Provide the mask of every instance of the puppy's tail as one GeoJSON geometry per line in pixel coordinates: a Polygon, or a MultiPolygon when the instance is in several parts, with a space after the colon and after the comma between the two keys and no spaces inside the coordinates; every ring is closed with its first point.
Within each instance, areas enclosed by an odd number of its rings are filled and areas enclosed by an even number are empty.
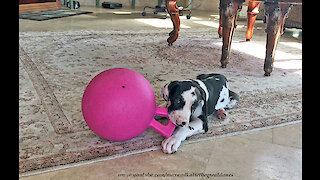
{"type": "Polygon", "coordinates": [[[239,100],[239,95],[234,92],[230,90],[229,89],[229,94],[230,102],[227,104],[226,109],[229,109],[234,107],[238,104],[239,100]]]}

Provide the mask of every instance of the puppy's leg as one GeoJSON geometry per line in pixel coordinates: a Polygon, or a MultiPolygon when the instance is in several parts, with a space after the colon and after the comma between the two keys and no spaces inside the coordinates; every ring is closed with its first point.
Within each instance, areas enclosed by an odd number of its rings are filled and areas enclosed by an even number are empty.
{"type": "Polygon", "coordinates": [[[185,140],[186,138],[196,134],[205,132],[203,128],[203,121],[198,118],[195,118],[194,120],[189,123],[189,126],[183,127],[178,127],[177,129],[172,136],[162,141],[162,152],[170,154],[176,152],[178,148],[181,144],[181,142],[185,140]]]}

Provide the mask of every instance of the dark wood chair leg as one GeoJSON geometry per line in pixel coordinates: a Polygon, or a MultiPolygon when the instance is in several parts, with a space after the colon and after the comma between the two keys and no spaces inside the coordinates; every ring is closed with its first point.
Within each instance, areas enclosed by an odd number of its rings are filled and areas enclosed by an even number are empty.
{"type": "Polygon", "coordinates": [[[253,1],[249,1],[249,3],[247,13],[247,20],[248,18],[247,24],[246,41],[250,41],[252,37],[254,26],[255,21],[258,13],[259,13],[259,8],[261,1],[257,1],[251,0],[253,1]]]}
{"type": "MultiPolygon", "coordinates": [[[[219,7],[219,23],[218,34],[220,39],[222,36],[222,22],[221,9],[220,11],[221,7],[219,7]]],[[[221,6],[221,3],[220,4],[221,6]]]]}
{"type": "Polygon", "coordinates": [[[276,49],[280,36],[283,32],[283,28],[285,20],[287,17],[287,15],[290,10],[292,5],[290,4],[267,3],[266,3],[265,2],[267,21],[267,26],[266,31],[267,35],[266,50],[266,54],[264,66],[265,76],[270,76],[273,69],[274,58],[276,49]]]}
{"type": "MultiPolygon", "coordinates": [[[[169,38],[167,40],[169,46],[170,46],[177,40],[179,31],[180,29],[180,22],[179,13],[179,8],[177,6],[175,2],[180,0],[166,0],[167,9],[173,24],[173,29],[169,34],[169,38]]],[[[181,8],[180,8],[181,11],[183,9],[181,8]]]]}
{"type": "Polygon", "coordinates": [[[222,30],[222,40],[223,42],[221,60],[221,66],[222,68],[226,68],[227,63],[228,64],[230,49],[234,30],[236,26],[236,22],[238,17],[237,15],[240,10],[241,10],[243,1],[241,0],[220,0],[220,15],[222,30]]]}

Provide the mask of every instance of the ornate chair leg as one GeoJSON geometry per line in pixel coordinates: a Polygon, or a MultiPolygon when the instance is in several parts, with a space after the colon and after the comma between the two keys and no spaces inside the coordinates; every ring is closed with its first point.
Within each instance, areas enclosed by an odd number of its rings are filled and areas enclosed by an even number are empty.
{"type": "Polygon", "coordinates": [[[247,16],[248,20],[247,24],[246,41],[250,41],[250,40],[252,37],[254,25],[257,15],[259,12],[259,8],[261,1],[257,1],[251,0],[249,2],[247,13],[247,16]]]}
{"type": "Polygon", "coordinates": [[[273,67],[275,52],[280,36],[283,32],[283,26],[288,13],[290,10],[292,5],[290,4],[267,3],[266,3],[265,2],[267,21],[267,26],[266,31],[267,35],[266,54],[264,66],[265,76],[270,76],[272,71],[273,71],[273,67]]]}
{"type": "Polygon", "coordinates": [[[241,0],[220,0],[220,18],[222,21],[222,40],[223,42],[221,60],[221,67],[226,69],[226,65],[228,64],[230,49],[232,40],[233,33],[236,26],[237,16],[238,12],[241,10],[243,1],[241,0]]]}
{"type": "Polygon", "coordinates": [[[179,10],[182,10],[182,7],[178,8],[176,4],[176,1],[181,1],[179,0],[166,0],[167,9],[173,24],[173,29],[169,34],[169,38],[167,40],[169,46],[170,46],[177,40],[179,31],[180,29],[180,23],[179,14],[179,10]]]}
{"type": "Polygon", "coordinates": [[[221,7],[219,7],[219,24],[218,33],[220,39],[222,36],[222,20],[221,11],[221,7]]]}

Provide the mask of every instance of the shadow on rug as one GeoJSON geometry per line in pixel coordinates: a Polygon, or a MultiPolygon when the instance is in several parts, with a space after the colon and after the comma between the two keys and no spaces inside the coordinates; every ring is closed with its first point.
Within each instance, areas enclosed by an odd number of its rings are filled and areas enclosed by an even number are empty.
{"type": "MultiPolygon", "coordinates": [[[[199,33],[194,30],[186,31],[173,46],[168,47],[166,42],[167,30],[129,32],[123,31],[76,31],[54,32],[32,32],[20,33],[19,63],[19,174],[75,163],[79,163],[100,158],[111,158],[144,151],[151,149],[159,149],[163,137],[150,129],[134,139],[124,142],[112,142],[99,138],[88,128],[83,119],[81,111],[81,101],[83,92],[86,86],[95,75],[109,68],[120,67],[133,69],[143,75],[151,84],[155,92],[157,105],[164,107],[166,102],[161,98],[161,88],[171,80],[194,78],[201,73],[222,73],[229,79],[229,87],[240,95],[240,101],[237,107],[228,111],[228,118],[224,120],[219,120],[213,115],[209,117],[209,132],[188,138],[185,143],[218,136],[239,133],[259,128],[264,128],[297,122],[301,122],[302,118],[302,86],[301,75],[297,74],[301,69],[287,69],[275,68],[271,77],[263,77],[263,59],[259,59],[253,54],[248,54],[233,50],[230,56],[229,66],[225,69],[220,69],[221,39],[216,38],[216,34],[203,31],[203,36],[199,37],[199,33]]],[[[236,46],[237,42],[232,45],[236,46]]]]}

